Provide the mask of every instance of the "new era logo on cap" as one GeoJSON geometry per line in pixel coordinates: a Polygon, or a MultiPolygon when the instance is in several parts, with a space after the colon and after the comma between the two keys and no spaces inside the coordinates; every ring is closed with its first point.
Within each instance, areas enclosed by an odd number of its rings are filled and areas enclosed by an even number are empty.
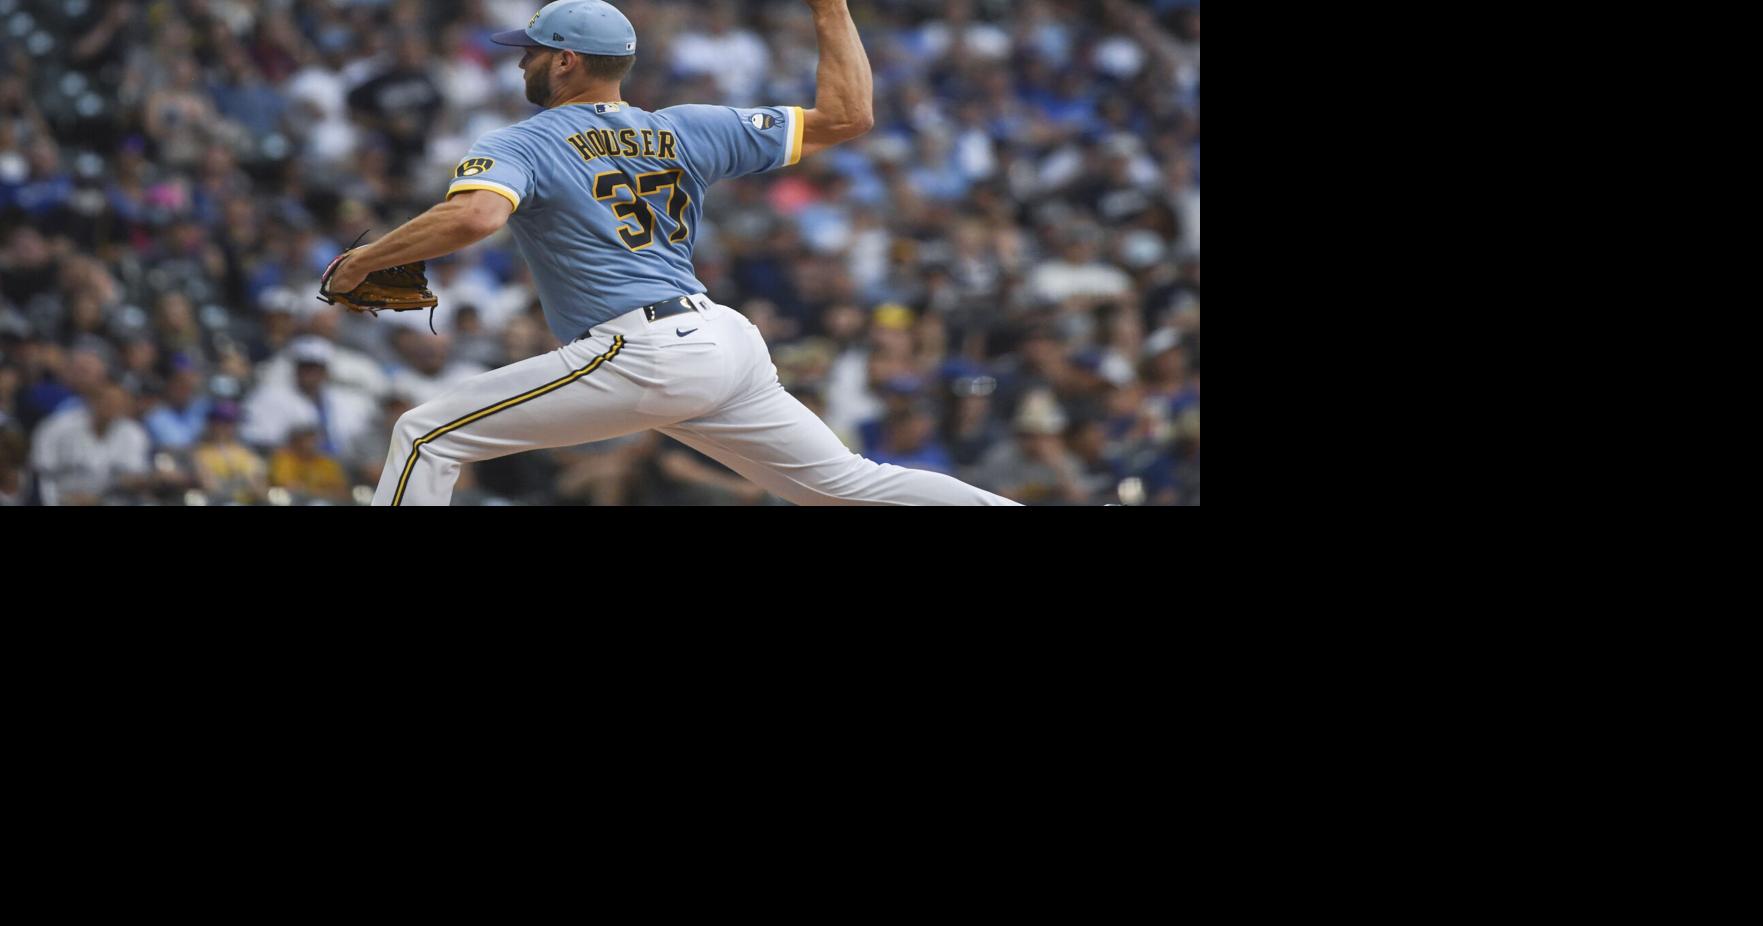
{"type": "Polygon", "coordinates": [[[565,41],[563,35],[553,32],[552,37],[553,41],[561,42],[565,41]]]}

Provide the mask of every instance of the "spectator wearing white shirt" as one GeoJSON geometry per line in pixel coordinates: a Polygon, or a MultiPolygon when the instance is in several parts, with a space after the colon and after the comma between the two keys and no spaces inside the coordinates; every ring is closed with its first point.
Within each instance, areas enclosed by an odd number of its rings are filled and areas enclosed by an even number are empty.
{"type": "Polygon", "coordinates": [[[769,68],[771,55],[763,41],[752,31],[738,27],[727,3],[720,2],[713,5],[706,18],[707,30],[682,32],[674,39],[672,63],[674,74],[683,77],[708,76],[714,80],[725,98],[719,102],[735,106],[751,106],[758,102],[758,95],[769,68]]]}
{"type": "MultiPolygon", "coordinates": [[[[341,308],[321,305],[305,318],[307,337],[318,338],[329,344],[329,351],[318,350],[316,354],[309,344],[305,350],[313,355],[323,354],[328,372],[327,381],[331,387],[357,393],[360,398],[376,405],[390,388],[390,380],[379,362],[364,352],[338,343],[341,308]]],[[[275,356],[258,365],[256,375],[259,385],[294,385],[295,355],[294,345],[304,342],[305,338],[298,338],[275,356]]]]}
{"type": "MultiPolygon", "coordinates": [[[[494,275],[477,263],[464,259],[430,262],[428,270],[430,288],[439,302],[435,323],[443,329],[451,324],[453,314],[466,305],[475,308],[483,327],[491,334],[500,333],[509,317],[524,311],[531,298],[531,287],[513,281],[508,285],[501,284],[494,275]]],[[[428,312],[383,313],[379,321],[392,321],[429,335],[428,312]]]]}
{"type": "Polygon", "coordinates": [[[1101,300],[1125,297],[1132,292],[1132,279],[1123,269],[1098,259],[1099,229],[1086,225],[1073,228],[1065,232],[1059,259],[1043,263],[1030,274],[1027,283],[1031,294],[1044,305],[1061,305],[1070,300],[1101,300]]]}
{"type": "Polygon", "coordinates": [[[335,454],[347,447],[364,430],[371,427],[378,414],[374,403],[352,390],[337,388],[330,383],[328,367],[334,348],[329,342],[315,336],[303,336],[290,345],[289,352],[294,364],[294,375],[292,384],[263,383],[247,398],[241,437],[248,443],[259,448],[272,449],[285,444],[292,430],[300,426],[317,427],[320,437],[319,448],[328,454],[335,454]]]}
{"type": "Polygon", "coordinates": [[[452,339],[447,335],[431,335],[402,330],[394,334],[394,345],[407,364],[394,372],[391,382],[393,391],[408,397],[417,404],[428,402],[463,380],[487,371],[481,364],[450,358],[452,339]]]}
{"type": "Polygon", "coordinates": [[[972,0],[951,0],[946,9],[946,18],[929,22],[920,27],[916,36],[918,49],[927,58],[935,60],[954,55],[964,61],[973,60],[992,62],[1008,58],[1012,48],[1010,34],[994,23],[974,20],[972,0]]]}
{"type": "Polygon", "coordinates": [[[128,417],[134,400],[119,385],[105,384],[92,390],[85,405],[60,412],[41,422],[34,436],[31,458],[44,505],[97,505],[107,493],[145,488],[148,482],[150,439],[145,427],[128,417]]]}

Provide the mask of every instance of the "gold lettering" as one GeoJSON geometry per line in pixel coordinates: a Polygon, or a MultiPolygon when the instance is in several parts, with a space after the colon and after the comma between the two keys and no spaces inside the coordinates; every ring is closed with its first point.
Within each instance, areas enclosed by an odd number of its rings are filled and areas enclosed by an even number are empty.
{"type": "Polygon", "coordinates": [[[591,161],[594,156],[587,142],[580,133],[567,137],[568,143],[574,147],[582,158],[586,161],[591,161]]]}
{"type": "Polygon", "coordinates": [[[611,156],[635,157],[639,155],[677,161],[676,137],[670,130],[640,129],[641,141],[638,137],[639,130],[627,128],[621,130],[599,129],[567,136],[566,140],[585,161],[611,156]]]}

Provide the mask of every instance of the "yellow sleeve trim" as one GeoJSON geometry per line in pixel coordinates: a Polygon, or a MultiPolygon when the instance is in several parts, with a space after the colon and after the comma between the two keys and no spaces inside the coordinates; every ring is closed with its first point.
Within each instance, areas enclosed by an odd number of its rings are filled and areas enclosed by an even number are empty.
{"type": "Polygon", "coordinates": [[[789,107],[794,113],[789,144],[789,150],[785,166],[795,165],[802,158],[805,122],[803,108],[798,106],[789,107]]]}
{"type": "Polygon", "coordinates": [[[513,209],[517,210],[520,202],[520,197],[510,189],[502,185],[479,181],[455,184],[449,187],[446,196],[447,200],[456,194],[467,191],[476,190],[488,190],[499,194],[509,201],[513,209]]]}

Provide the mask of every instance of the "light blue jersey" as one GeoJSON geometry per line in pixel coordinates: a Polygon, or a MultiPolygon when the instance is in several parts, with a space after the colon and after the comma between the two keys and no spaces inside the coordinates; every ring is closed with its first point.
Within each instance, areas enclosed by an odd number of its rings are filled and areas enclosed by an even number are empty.
{"type": "Polygon", "coordinates": [[[706,292],[693,267],[692,250],[707,188],[719,180],[797,164],[802,154],[803,119],[801,107],[736,108],[714,105],[681,105],[653,113],[621,103],[570,103],[543,111],[522,122],[481,136],[457,167],[447,196],[469,190],[490,190],[507,198],[516,209],[508,221],[519,250],[529,266],[551,331],[565,344],[631,309],[681,295],[706,292]]]}

